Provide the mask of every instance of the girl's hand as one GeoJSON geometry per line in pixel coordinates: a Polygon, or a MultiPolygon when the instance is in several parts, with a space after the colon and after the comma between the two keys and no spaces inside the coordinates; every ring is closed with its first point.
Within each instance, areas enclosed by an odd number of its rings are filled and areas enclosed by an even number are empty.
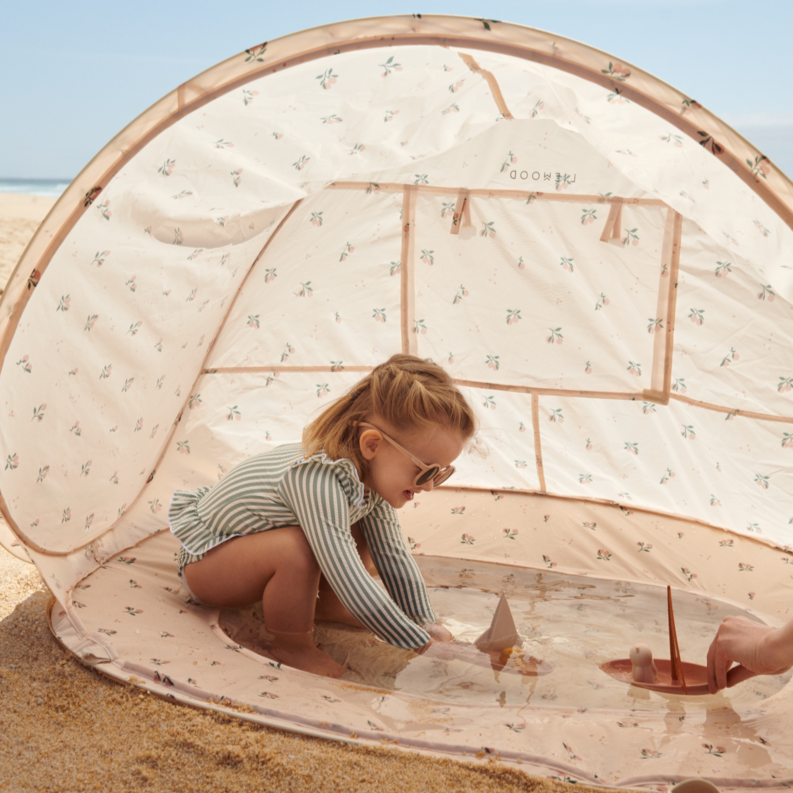
{"type": "Polygon", "coordinates": [[[429,642],[423,646],[415,649],[414,652],[418,655],[424,655],[436,642],[431,638],[429,642]]]}
{"type": "Polygon", "coordinates": [[[433,623],[423,625],[425,630],[429,633],[431,638],[428,643],[421,647],[417,648],[414,652],[421,655],[427,652],[434,644],[439,643],[451,642],[454,638],[450,631],[440,624],[433,623]]]}
{"type": "Polygon", "coordinates": [[[441,625],[436,623],[423,625],[424,629],[428,632],[433,640],[441,642],[448,642],[453,640],[453,634],[448,629],[441,625]]]}

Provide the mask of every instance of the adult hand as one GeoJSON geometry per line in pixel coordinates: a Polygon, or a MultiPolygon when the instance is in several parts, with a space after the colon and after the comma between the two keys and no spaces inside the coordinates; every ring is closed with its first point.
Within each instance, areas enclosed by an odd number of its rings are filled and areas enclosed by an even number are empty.
{"type": "Polygon", "coordinates": [[[781,629],[771,628],[743,617],[727,616],[722,623],[708,651],[707,662],[708,688],[711,694],[754,676],[768,674],[781,674],[793,664],[793,643],[789,634],[793,631],[793,620],[781,629]],[[740,665],[731,669],[733,662],[740,665]]]}

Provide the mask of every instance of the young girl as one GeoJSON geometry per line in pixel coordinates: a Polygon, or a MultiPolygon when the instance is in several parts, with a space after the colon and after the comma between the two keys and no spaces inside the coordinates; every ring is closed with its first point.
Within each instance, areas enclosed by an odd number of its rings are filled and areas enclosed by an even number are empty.
{"type": "Polygon", "coordinates": [[[392,645],[423,651],[435,640],[448,641],[453,636],[436,622],[425,584],[405,542],[396,513],[420,491],[430,491],[454,473],[453,463],[476,430],[474,412],[439,365],[408,355],[396,355],[379,366],[305,428],[302,444],[285,445],[243,461],[211,488],[175,492],[169,510],[170,529],[182,544],[177,568],[183,585],[196,600],[215,607],[241,607],[262,600],[266,628],[273,637],[272,654],[286,665],[336,678],[346,670],[313,645],[313,619],[326,619],[364,627],[392,645]],[[387,592],[368,573],[373,564],[385,585],[387,592]]]}

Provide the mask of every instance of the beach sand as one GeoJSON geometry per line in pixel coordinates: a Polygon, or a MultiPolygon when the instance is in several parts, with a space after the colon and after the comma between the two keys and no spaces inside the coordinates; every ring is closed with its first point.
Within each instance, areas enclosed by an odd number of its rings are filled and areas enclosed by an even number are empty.
{"type": "MultiPolygon", "coordinates": [[[[119,684],[80,664],[59,645],[49,631],[44,611],[50,596],[36,569],[0,549],[0,791],[92,791],[174,793],[178,791],[292,791],[302,793],[321,791],[424,791],[432,793],[535,791],[539,793],[594,793],[594,788],[541,779],[492,760],[465,764],[392,749],[367,748],[303,737],[242,722],[236,719],[170,703],[132,687],[119,684]]],[[[4,285],[31,236],[55,199],[0,194],[0,285],[4,285]]]]}
{"type": "Polygon", "coordinates": [[[0,287],[4,288],[6,283],[24,250],[29,240],[56,200],[55,198],[23,195],[0,194],[0,287]]]}

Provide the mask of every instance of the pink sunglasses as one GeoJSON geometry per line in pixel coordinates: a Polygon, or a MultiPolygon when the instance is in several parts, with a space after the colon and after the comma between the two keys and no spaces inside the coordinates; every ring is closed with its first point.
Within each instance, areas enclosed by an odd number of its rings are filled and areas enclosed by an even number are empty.
{"type": "Polygon", "coordinates": [[[367,422],[358,422],[356,426],[367,427],[376,430],[389,442],[396,448],[408,457],[420,470],[413,482],[413,486],[418,487],[425,485],[431,480],[433,481],[433,486],[437,486],[448,480],[455,471],[454,466],[449,466],[445,468],[441,468],[438,464],[426,465],[420,461],[379,428],[367,422]]]}

